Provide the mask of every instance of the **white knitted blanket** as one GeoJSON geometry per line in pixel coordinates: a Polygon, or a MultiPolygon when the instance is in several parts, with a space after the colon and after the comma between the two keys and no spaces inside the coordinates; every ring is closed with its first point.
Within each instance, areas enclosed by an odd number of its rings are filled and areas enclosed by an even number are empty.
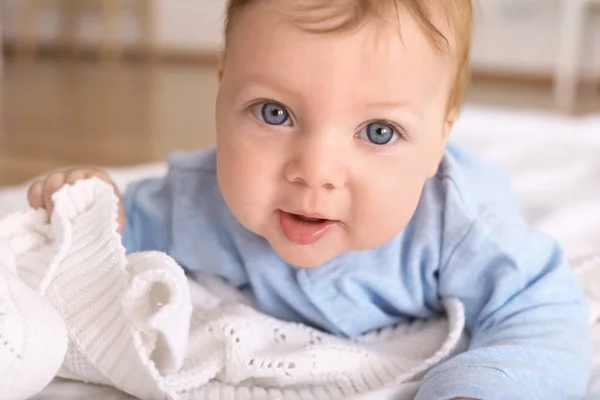
{"type": "MultiPolygon", "coordinates": [[[[117,200],[111,186],[92,179],[63,189],[54,196],[56,207],[49,223],[45,212],[30,210],[13,214],[0,221],[0,399],[24,399],[40,391],[55,376],[112,386],[142,399],[337,399],[395,384],[418,380],[428,369],[464,348],[464,315],[462,304],[455,299],[445,299],[446,317],[399,326],[370,334],[353,341],[341,339],[302,325],[280,321],[258,312],[237,292],[215,277],[198,275],[189,281],[179,266],[165,254],[152,252],[126,256],[116,229],[117,200]]],[[[592,306],[593,321],[600,317],[600,283],[599,260],[580,268],[592,306]]]]}

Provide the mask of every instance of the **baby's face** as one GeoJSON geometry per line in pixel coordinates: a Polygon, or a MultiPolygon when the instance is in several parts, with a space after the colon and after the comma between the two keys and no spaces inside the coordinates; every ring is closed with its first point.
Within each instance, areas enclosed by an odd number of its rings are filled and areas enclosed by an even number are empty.
{"type": "Polygon", "coordinates": [[[439,52],[408,13],[399,12],[400,32],[396,21],[372,22],[352,33],[314,34],[299,29],[275,8],[279,2],[262,1],[243,11],[230,32],[217,104],[217,163],[219,183],[225,200],[234,215],[245,227],[266,239],[283,259],[296,266],[316,267],[344,252],[370,249],[383,244],[399,233],[413,216],[425,181],[435,173],[442,157],[452,120],[446,109],[454,74],[453,61],[439,52]]]}

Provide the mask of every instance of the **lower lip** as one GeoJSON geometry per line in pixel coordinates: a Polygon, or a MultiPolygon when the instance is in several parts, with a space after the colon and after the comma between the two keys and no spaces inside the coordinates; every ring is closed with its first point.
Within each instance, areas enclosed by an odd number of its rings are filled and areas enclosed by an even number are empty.
{"type": "Polygon", "coordinates": [[[313,244],[323,237],[327,233],[328,229],[337,224],[337,221],[327,220],[320,222],[310,222],[299,219],[291,214],[283,211],[279,211],[281,228],[285,236],[293,243],[303,245],[309,245],[313,244]]]}

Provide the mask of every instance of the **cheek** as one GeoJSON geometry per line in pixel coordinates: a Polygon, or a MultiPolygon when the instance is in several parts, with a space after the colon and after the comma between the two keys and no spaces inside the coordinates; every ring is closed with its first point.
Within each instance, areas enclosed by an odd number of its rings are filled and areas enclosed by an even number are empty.
{"type": "Polygon", "coordinates": [[[263,138],[257,138],[255,127],[240,125],[229,127],[229,131],[218,132],[217,153],[219,157],[218,167],[230,180],[234,180],[243,187],[255,185],[265,185],[275,179],[279,170],[279,163],[278,156],[281,152],[277,152],[272,142],[263,138]]]}
{"type": "MultiPolygon", "coordinates": [[[[220,138],[217,145],[217,169],[219,180],[225,187],[221,188],[224,192],[228,191],[245,192],[252,192],[254,187],[259,186],[264,186],[264,178],[269,168],[267,164],[255,147],[247,141],[243,140],[243,135],[238,132],[219,134],[220,138]]],[[[244,199],[253,201],[253,197],[244,199]]],[[[253,190],[261,190],[257,188],[253,190]]]]}
{"type": "Polygon", "coordinates": [[[260,160],[255,157],[256,153],[252,142],[248,140],[249,133],[244,121],[232,107],[227,105],[230,103],[226,97],[219,97],[217,104],[216,120],[217,124],[217,150],[218,170],[219,180],[225,184],[231,182],[237,184],[243,184],[246,180],[247,175],[251,175],[253,171],[260,169],[260,160]]]}
{"type": "Polygon", "coordinates": [[[267,189],[261,180],[260,169],[254,158],[233,143],[224,142],[217,147],[217,174],[219,186],[223,197],[231,212],[241,224],[251,231],[260,234],[261,224],[260,211],[266,208],[266,198],[263,194],[267,189]]]}
{"type": "Polygon", "coordinates": [[[248,229],[260,235],[265,216],[271,212],[271,200],[274,196],[276,179],[278,175],[278,162],[268,150],[274,146],[268,145],[257,130],[256,124],[226,116],[217,123],[217,173],[219,185],[225,201],[236,218],[248,229]]]}
{"type": "Polygon", "coordinates": [[[396,160],[387,160],[383,162],[372,162],[370,167],[372,171],[378,171],[369,179],[362,179],[363,184],[356,187],[353,197],[354,214],[357,219],[359,240],[364,247],[376,247],[386,242],[403,230],[412,217],[419,202],[423,186],[427,178],[426,173],[426,163],[416,157],[412,158],[407,155],[396,160]]]}

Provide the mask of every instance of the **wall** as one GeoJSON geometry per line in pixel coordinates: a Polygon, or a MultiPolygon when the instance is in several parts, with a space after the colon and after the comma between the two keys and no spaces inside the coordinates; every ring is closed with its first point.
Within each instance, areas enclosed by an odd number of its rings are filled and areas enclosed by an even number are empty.
{"type": "MultiPolygon", "coordinates": [[[[157,45],[163,48],[179,51],[211,51],[221,47],[221,35],[222,17],[226,0],[119,0],[124,10],[120,23],[121,29],[121,41],[126,45],[135,45],[138,39],[138,23],[135,9],[136,1],[154,1],[156,23],[157,45]]],[[[60,6],[66,2],[59,0],[37,0],[42,6],[37,28],[37,35],[40,43],[54,43],[60,38],[61,30],[61,17],[60,6]]],[[[98,43],[102,33],[102,21],[100,17],[98,0],[92,1],[88,0],[79,24],[79,35],[82,43],[89,44],[98,43]]],[[[16,39],[18,35],[21,11],[25,2],[31,0],[0,0],[2,8],[2,27],[5,40],[11,41],[16,39]]]]}
{"type": "Polygon", "coordinates": [[[220,48],[222,44],[222,33],[223,17],[226,0],[155,0],[158,19],[158,33],[159,43],[164,47],[180,50],[199,50],[206,49],[211,50],[220,48]]]}
{"type": "MultiPolygon", "coordinates": [[[[555,62],[560,32],[560,1],[575,1],[573,0],[479,0],[480,5],[476,13],[476,23],[473,47],[473,66],[478,69],[508,72],[533,73],[551,73],[555,62]]],[[[600,66],[600,12],[592,12],[587,17],[589,22],[584,47],[582,65],[586,75],[599,76],[600,66]]]]}
{"type": "MultiPolygon", "coordinates": [[[[505,72],[543,74],[552,73],[559,32],[560,10],[560,0],[479,0],[473,52],[473,64],[475,69],[505,72]]],[[[157,21],[157,42],[160,47],[176,51],[213,51],[220,48],[222,43],[221,32],[223,10],[226,0],[137,0],[155,2],[157,21]]],[[[600,68],[600,11],[589,16],[590,23],[585,46],[583,65],[586,73],[598,75],[600,68]]],[[[55,41],[60,31],[60,19],[55,7],[61,0],[41,0],[46,6],[38,27],[40,39],[45,42],[55,41]]],[[[5,36],[10,40],[15,38],[18,27],[19,8],[26,0],[1,0],[3,8],[3,28],[5,36]]],[[[97,41],[101,32],[100,22],[95,13],[89,12],[81,23],[81,38],[88,43],[97,41]]],[[[122,42],[133,45],[137,38],[137,25],[135,15],[131,10],[123,18],[122,42]]],[[[120,0],[130,10],[135,0],[120,0]]]]}

